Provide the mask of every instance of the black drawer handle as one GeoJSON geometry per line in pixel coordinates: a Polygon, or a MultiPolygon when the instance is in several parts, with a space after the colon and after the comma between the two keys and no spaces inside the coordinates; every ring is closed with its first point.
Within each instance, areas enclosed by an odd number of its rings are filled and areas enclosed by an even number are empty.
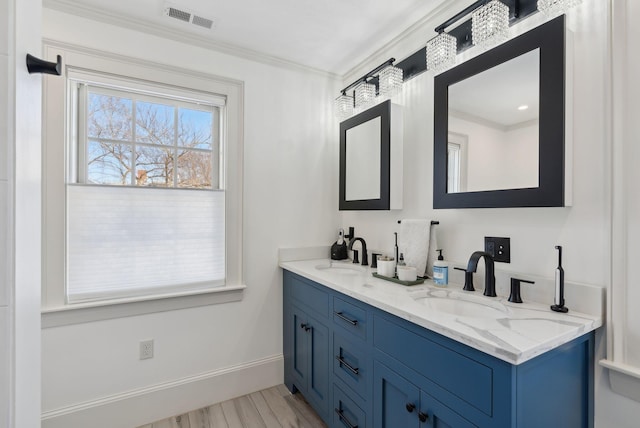
{"type": "Polygon", "coordinates": [[[340,365],[342,366],[343,365],[349,370],[353,373],[357,375],[359,374],[359,368],[355,368],[353,367],[345,361],[339,356],[335,356],[336,360],[338,360],[340,365]]]}
{"type": "Polygon", "coordinates": [[[300,323],[300,328],[304,329],[307,333],[311,328],[308,324],[304,323],[303,323],[301,325],[300,323]]]}
{"type": "Polygon", "coordinates": [[[420,422],[426,422],[428,418],[428,414],[421,412],[419,412],[418,415],[420,422]]]}
{"type": "Polygon", "coordinates": [[[334,310],[334,315],[338,316],[338,317],[344,321],[349,323],[354,326],[355,326],[359,323],[358,322],[357,320],[352,320],[345,316],[344,316],[342,312],[335,312],[334,310]]]}
{"type": "Polygon", "coordinates": [[[338,415],[339,419],[347,426],[350,428],[358,428],[358,425],[355,425],[350,422],[348,418],[347,419],[343,412],[343,411],[336,408],[335,411],[338,415]]]}
{"type": "Polygon", "coordinates": [[[406,406],[406,410],[410,413],[412,413],[415,409],[416,408],[415,404],[411,403],[407,403],[406,406]]]}

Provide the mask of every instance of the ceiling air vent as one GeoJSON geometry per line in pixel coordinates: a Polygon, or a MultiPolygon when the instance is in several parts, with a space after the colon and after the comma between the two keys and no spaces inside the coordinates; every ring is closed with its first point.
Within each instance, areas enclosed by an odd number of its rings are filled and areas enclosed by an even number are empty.
{"type": "Polygon", "coordinates": [[[170,17],[178,19],[182,21],[189,22],[190,22],[191,18],[191,13],[184,11],[171,7],[167,7],[165,10],[165,14],[170,17]]]}
{"type": "Polygon", "coordinates": [[[174,6],[165,4],[164,15],[169,17],[207,29],[212,29],[214,25],[213,19],[206,18],[195,14],[195,13],[183,9],[179,9],[174,6]]]}
{"type": "Polygon", "coordinates": [[[211,29],[213,25],[213,20],[195,15],[193,15],[192,23],[199,26],[203,27],[207,29],[211,29]]]}

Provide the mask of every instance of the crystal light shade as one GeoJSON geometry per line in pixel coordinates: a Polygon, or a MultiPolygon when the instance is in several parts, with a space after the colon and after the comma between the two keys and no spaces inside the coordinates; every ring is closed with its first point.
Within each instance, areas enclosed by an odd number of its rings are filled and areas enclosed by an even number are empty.
{"type": "Polygon", "coordinates": [[[509,8],[503,3],[497,0],[493,0],[473,12],[472,17],[472,38],[474,45],[488,48],[506,40],[508,36],[509,22],[509,8]]]}
{"type": "Polygon", "coordinates": [[[449,34],[443,32],[427,42],[426,49],[427,70],[437,71],[435,72],[441,71],[454,64],[457,51],[457,41],[455,37],[449,34]]]}
{"type": "Polygon", "coordinates": [[[386,96],[390,97],[395,95],[401,91],[403,82],[403,70],[399,68],[392,65],[389,65],[382,70],[379,75],[379,92],[381,96],[386,96]]]}
{"type": "Polygon", "coordinates": [[[355,105],[356,109],[361,110],[367,108],[375,102],[376,90],[375,85],[363,81],[355,87],[355,105]]]}
{"type": "Polygon", "coordinates": [[[334,102],[335,114],[338,119],[343,120],[353,115],[354,111],[353,97],[345,94],[343,94],[336,98],[334,102]]]}
{"type": "Polygon", "coordinates": [[[537,5],[538,10],[544,14],[548,16],[553,16],[560,15],[564,13],[569,9],[580,4],[583,0],[538,0],[537,5]]]}

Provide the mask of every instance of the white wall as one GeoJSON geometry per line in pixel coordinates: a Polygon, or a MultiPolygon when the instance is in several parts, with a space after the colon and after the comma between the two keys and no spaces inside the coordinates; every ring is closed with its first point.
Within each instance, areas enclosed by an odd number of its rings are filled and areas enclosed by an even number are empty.
{"type": "Polygon", "coordinates": [[[0,5],[0,425],[8,427],[40,427],[40,417],[34,410],[39,408],[40,400],[40,155],[40,119],[41,77],[28,75],[25,62],[27,52],[39,57],[41,48],[40,27],[41,2],[37,0],[1,0],[0,5]]]}
{"type": "MultiPolygon", "coordinates": [[[[247,287],[243,301],[239,302],[47,329],[42,331],[42,410],[52,416],[74,410],[72,406],[83,403],[100,404],[100,399],[118,397],[125,393],[150,387],[281,355],[282,351],[282,317],[281,274],[277,264],[277,247],[328,244],[337,225],[337,146],[333,137],[331,101],[339,83],[331,76],[303,70],[260,63],[45,9],[43,31],[46,38],[245,81],[244,186],[244,281],[247,287]],[[155,339],[155,356],[152,360],[138,361],[138,340],[155,339]]],[[[176,414],[175,403],[161,403],[162,410],[148,408],[147,421],[176,414]]],[[[221,399],[242,392],[237,385],[228,385],[216,392],[221,399]]],[[[269,378],[275,383],[282,382],[280,369],[269,378]]],[[[43,426],[58,426],[53,418],[43,426]]],[[[106,422],[110,428],[125,422],[106,422]]],[[[186,405],[198,407],[197,399],[186,405]]],[[[111,415],[115,420],[124,421],[119,415],[111,415]]]]}
{"type": "Polygon", "coordinates": [[[9,77],[9,33],[10,29],[9,0],[0,0],[0,425],[9,426],[9,415],[11,386],[10,365],[11,346],[9,304],[10,278],[9,272],[10,264],[8,259],[12,244],[9,240],[10,225],[9,220],[9,212],[12,207],[9,203],[9,149],[9,113],[11,106],[9,96],[11,79],[9,77]]]}
{"type": "MultiPolygon", "coordinates": [[[[638,145],[638,129],[637,122],[640,112],[637,100],[640,95],[640,85],[636,79],[640,70],[640,57],[637,50],[637,42],[640,38],[640,28],[636,25],[640,15],[640,3],[633,0],[613,1],[613,62],[612,67],[613,85],[612,120],[613,124],[614,180],[615,186],[612,193],[613,204],[612,251],[613,268],[608,319],[608,332],[613,332],[608,344],[607,357],[609,363],[625,365],[637,373],[640,366],[638,355],[640,351],[640,326],[638,315],[638,303],[640,299],[637,284],[637,261],[640,256],[640,195],[636,187],[640,181],[640,149],[638,145]]],[[[617,427],[636,426],[640,415],[640,403],[616,394],[610,388],[608,374],[614,377],[618,387],[631,396],[640,397],[640,380],[617,371],[604,370],[598,380],[600,385],[596,412],[600,415],[599,421],[603,427],[617,427]]]]}
{"type": "MultiPolygon", "coordinates": [[[[458,265],[465,265],[471,252],[483,248],[483,236],[511,236],[511,264],[500,268],[525,275],[551,277],[556,263],[555,244],[564,245],[563,261],[567,281],[591,284],[602,287],[608,286],[610,276],[611,142],[609,115],[610,76],[609,0],[586,1],[569,13],[568,24],[573,30],[573,57],[575,72],[573,76],[573,207],[562,208],[432,210],[433,169],[433,77],[426,73],[406,82],[404,92],[398,99],[404,106],[404,184],[404,210],[388,212],[342,212],[340,222],[343,227],[356,226],[356,236],[365,236],[369,248],[391,251],[393,243],[393,232],[398,230],[396,221],[403,218],[429,218],[439,220],[438,239],[447,259],[458,265]]],[[[634,428],[640,416],[640,404],[613,393],[602,369],[596,366],[595,373],[596,427],[634,428]]],[[[452,2],[451,9],[433,18],[424,28],[394,42],[390,49],[382,50],[348,74],[343,81],[349,82],[391,56],[401,59],[418,49],[435,34],[432,29],[469,3],[462,1],[452,2]]],[[[603,331],[598,331],[596,345],[596,361],[604,357],[606,345],[603,331]]],[[[637,190],[625,195],[638,202],[637,190]]],[[[537,14],[529,20],[542,20],[537,14]]]]}

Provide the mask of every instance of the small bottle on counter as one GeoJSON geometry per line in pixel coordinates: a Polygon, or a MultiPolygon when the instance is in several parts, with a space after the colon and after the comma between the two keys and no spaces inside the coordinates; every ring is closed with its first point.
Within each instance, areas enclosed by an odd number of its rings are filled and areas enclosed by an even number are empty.
{"type": "Polygon", "coordinates": [[[406,266],[406,264],[404,260],[404,256],[403,253],[400,253],[399,259],[397,265],[400,266],[406,266]]]}
{"type": "Polygon", "coordinates": [[[434,284],[440,286],[444,286],[448,285],[448,265],[444,259],[442,255],[442,249],[435,250],[440,253],[439,254],[437,259],[434,263],[433,272],[433,278],[434,284]]]}

